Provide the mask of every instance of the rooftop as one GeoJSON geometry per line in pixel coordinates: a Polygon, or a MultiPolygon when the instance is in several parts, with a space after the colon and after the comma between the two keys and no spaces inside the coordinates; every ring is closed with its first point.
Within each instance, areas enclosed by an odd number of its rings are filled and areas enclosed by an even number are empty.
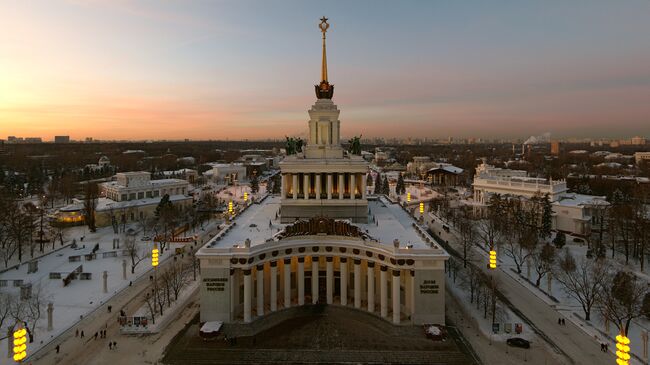
{"type": "MultiPolygon", "coordinates": [[[[251,248],[266,243],[285,228],[288,224],[281,224],[276,216],[280,209],[280,197],[269,197],[258,204],[253,204],[236,218],[236,224],[219,239],[213,239],[205,246],[211,248],[229,248],[239,246],[243,247],[246,239],[250,239],[251,248]]],[[[370,219],[368,224],[353,223],[379,244],[392,249],[394,240],[399,239],[402,249],[412,244],[411,248],[420,249],[431,248],[422,238],[413,225],[414,221],[400,205],[391,203],[383,197],[378,200],[369,200],[368,205],[371,217],[374,216],[375,222],[370,219]]]]}

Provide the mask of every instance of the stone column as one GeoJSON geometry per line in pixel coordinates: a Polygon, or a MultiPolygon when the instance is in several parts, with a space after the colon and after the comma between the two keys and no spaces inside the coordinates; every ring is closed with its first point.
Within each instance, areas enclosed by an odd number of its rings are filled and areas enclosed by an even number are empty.
{"type": "Polygon", "coordinates": [[[291,258],[285,258],[284,261],[284,308],[291,308],[291,280],[290,282],[291,276],[291,258]]]}
{"type": "Polygon", "coordinates": [[[361,181],[361,194],[362,199],[366,199],[367,191],[367,174],[362,174],[361,181]]]}
{"type": "Polygon", "coordinates": [[[48,322],[47,327],[47,331],[52,331],[53,329],[53,303],[49,302],[47,308],[47,313],[48,317],[47,320],[48,322]]]}
{"type": "Polygon", "coordinates": [[[244,279],[244,323],[251,323],[251,312],[252,290],[252,284],[251,269],[243,269],[244,279]]]}
{"type": "Polygon", "coordinates": [[[326,182],[327,188],[327,199],[330,200],[332,199],[333,183],[333,177],[331,173],[328,173],[327,175],[326,182]]]}
{"type": "Polygon", "coordinates": [[[310,174],[308,173],[303,173],[303,187],[304,199],[309,199],[310,183],[310,174]]]}
{"type": "Polygon", "coordinates": [[[103,271],[103,293],[107,293],[108,292],[107,283],[107,278],[108,276],[107,271],[103,271]]]}
{"type": "Polygon", "coordinates": [[[236,314],[235,308],[237,304],[237,301],[235,301],[235,293],[237,288],[235,284],[235,275],[236,269],[232,268],[230,270],[230,320],[234,322],[235,316],[235,312],[236,314]]]}
{"type": "Polygon", "coordinates": [[[123,280],[126,280],[127,278],[127,262],[125,258],[122,262],[123,274],[123,280]]]}
{"type": "Polygon", "coordinates": [[[327,257],[326,258],[326,298],[327,304],[332,304],[333,302],[333,286],[334,282],[333,273],[333,257],[329,256],[327,257]]]}
{"type": "Polygon", "coordinates": [[[281,195],[282,199],[285,199],[287,194],[287,174],[281,174],[281,195]]]}
{"type": "Polygon", "coordinates": [[[350,184],[349,182],[350,190],[350,197],[352,200],[356,199],[355,193],[356,185],[356,174],[354,173],[350,173],[349,176],[350,184]]]}
{"type": "Polygon", "coordinates": [[[290,175],[292,175],[292,191],[293,199],[297,199],[298,197],[298,190],[299,186],[298,179],[298,174],[294,173],[290,175]]]}
{"type": "Polygon", "coordinates": [[[392,283],[392,304],[393,314],[392,319],[394,324],[399,324],[401,319],[400,284],[400,270],[393,270],[392,283]]]}
{"type": "Polygon", "coordinates": [[[354,305],[357,309],[361,308],[361,259],[354,259],[354,305]]]}
{"type": "Polygon", "coordinates": [[[264,264],[257,265],[256,279],[257,283],[257,316],[262,316],[264,313],[264,266],[264,264]]]}
{"type": "Polygon", "coordinates": [[[277,310],[277,261],[271,261],[270,264],[270,311],[273,312],[277,310]]]}
{"type": "Polygon", "coordinates": [[[387,316],[387,266],[381,266],[380,271],[380,313],[381,317],[386,318],[387,316]]]}
{"type": "Polygon", "coordinates": [[[410,311],[411,319],[415,313],[415,271],[411,269],[410,274],[410,284],[409,282],[410,288],[410,311]]]}
{"type": "Polygon", "coordinates": [[[374,262],[367,261],[367,267],[367,298],[368,312],[374,312],[375,302],[374,296],[375,288],[374,262]]]}
{"type": "Polygon", "coordinates": [[[312,294],[312,304],[316,304],[318,300],[318,286],[319,282],[318,278],[319,272],[319,264],[318,257],[316,256],[312,256],[312,279],[311,277],[312,285],[312,294]]]}
{"type": "Polygon", "coordinates": [[[340,299],[342,307],[347,305],[347,291],[348,275],[348,271],[347,258],[341,256],[340,261],[340,293],[341,291],[340,299]]]}
{"type": "Polygon", "coordinates": [[[344,179],[344,173],[339,173],[338,176],[338,191],[339,199],[343,199],[344,195],[345,186],[344,179]]]}
{"type": "Polygon", "coordinates": [[[319,173],[318,172],[315,176],[315,191],[316,199],[320,199],[321,197],[321,174],[319,173]]]}
{"type": "Polygon", "coordinates": [[[305,296],[304,291],[304,257],[299,257],[298,259],[297,270],[298,292],[298,305],[304,305],[305,296]]]}

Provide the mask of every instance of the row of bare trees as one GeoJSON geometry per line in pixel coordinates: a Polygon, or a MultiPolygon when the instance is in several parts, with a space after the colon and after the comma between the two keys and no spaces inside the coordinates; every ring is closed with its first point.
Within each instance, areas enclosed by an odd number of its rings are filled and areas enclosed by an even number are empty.
{"type": "Polygon", "coordinates": [[[51,241],[53,246],[58,241],[63,243],[63,230],[50,222],[46,214],[44,206],[48,203],[42,199],[37,206],[31,202],[24,203],[0,189],[0,259],[6,268],[15,256],[19,262],[23,262],[28,252],[30,259],[36,255],[36,250],[43,254],[47,242],[51,241]]]}
{"type": "Polygon", "coordinates": [[[41,286],[33,287],[29,296],[25,298],[21,298],[19,294],[0,291],[0,328],[11,327],[18,323],[24,324],[29,333],[31,343],[35,334],[37,323],[41,317],[45,309],[45,294],[41,286]]]}
{"type": "Polygon", "coordinates": [[[157,272],[151,286],[151,290],[146,293],[144,298],[153,323],[155,324],[155,317],[164,315],[165,308],[169,308],[174,302],[178,300],[181,292],[192,280],[192,266],[180,260],[176,260],[168,265],[166,269],[157,272]]]}

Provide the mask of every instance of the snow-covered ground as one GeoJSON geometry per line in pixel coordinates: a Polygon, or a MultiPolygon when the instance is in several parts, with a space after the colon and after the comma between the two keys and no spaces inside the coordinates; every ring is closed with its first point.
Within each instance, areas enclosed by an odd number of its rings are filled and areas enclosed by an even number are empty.
{"type": "MultiPolygon", "coordinates": [[[[45,298],[41,316],[36,325],[33,343],[28,344],[28,353],[32,353],[74,324],[81,318],[96,310],[110,298],[128,286],[129,282],[142,275],[146,275],[151,268],[149,259],[145,259],[136,266],[134,275],[130,269],[130,257],[118,253],[117,257],[102,258],[103,253],[113,251],[113,238],[120,238],[120,247],[124,247],[125,238],[122,234],[115,235],[111,227],[99,228],[96,233],[89,233],[85,227],[72,227],[66,233],[67,237],[76,239],[78,247],[74,249],[68,246],[38,259],[38,272],[27,274],[27,264],[21,264],[17,270],[11,270],[0,274],[0,280],[8,280],[8,286],[0,289],[4,291],[19,294],[20,289],[12,285],[14,280],[22,280],[33,285],[33,291],[40,287],[45,298]],[[69,285],[64,287],[62,279],[50,279],[50,273],[63,272],[63,276],[81,265],[83,266],[82,272],[92,274],[92,280],[72,280],[69,285]],[[77,262],[69,262],[69,256],[81,255],[91,252],[95,244],[99,244],[96,260],[87,261],[83,258],[77,262]],[[53,302],[53,331],[47,331],[47,314],[46,305],[53,302]],[[107,271],[107,293],[103,292],[103,271],[107,271]],[[127,277],[123,278],[123,260],[127,260],[127,277]],[[85,235],[83,242],[79,238],[85,235]]],[[[153,242],[141,240],[142,234],[138,233],[135,240],[145,252],[150,252],[153,242]]],[[[160,258],[161,262],[172,255],[175,247],[179,247],[184,244],[171,244],[170,249],[162,253],[160,258]]],[[[0,357],[0,364],[5,364],[9,360],[4,353],[0,357]]],[[[0,349],[8,349],[4,338],[0,343],[0,349]]],[[[1,333],[6,334],[6,324],[1,333]]],[[[119,308],[112,309],[119,312],[119,308]]]]}
{"type": "MultiPolygon", "coordinates": [[[[569,295],[561,284],[556,279],[552,278],[549,286],[548,277],[544,277],[538,288],[533,284],[537,278],[537,274],[533,268],[529,270],[526,264],[522,265],[522,275],[516,273],[516,265],[512,259],[501,251],[498,256],[498,265],[502,269],[501,274],[510,276],[519,282],[531,292],[564,315],[566,320],[571,321],[579,327],[597,343],[609,343],[609,352],[615,352],[614,339],[618,332],[613,324],[609,324],[609,331],[605,331],[605,322],[595,306],[592,308],[590,321],[584,321],[584,313],[578,301],[569,295]]],[[[650,331],[650,321],[641,317],[632,323],[627,337],[631,340],[630,346],[632,353],[642,359],[643,351],[642,331],[650,331]]],[[[586,257],[587,248],[586,244],[573,242],[573,237],[567,235],[567,243],[564,247],[568,248],[575,259],[580,260],[586,257]]],[[[619,262],[612,262],[621,268],[625,265],[619,262]]],[[[630,363],[641,363],[633,357],[630,363]]],[[[483,251],[485,261],[487,262],[488,253],[483,251]]],[[[452,228],[452,233],[456,232],[452,228]]]]}

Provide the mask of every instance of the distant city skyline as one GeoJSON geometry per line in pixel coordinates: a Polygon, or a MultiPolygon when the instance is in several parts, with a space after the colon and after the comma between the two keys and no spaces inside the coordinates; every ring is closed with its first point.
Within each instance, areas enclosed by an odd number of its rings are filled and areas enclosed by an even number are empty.
{"type": "Polygon", "coordinates": [[[0,22],[11,32],[0,32],[0,140],[10,135],[53,140],[55,135],[69,135],[74,141],[90,137],[103,140],[206,140],[275,139],[304,134],[308,109],[314,101],[313,85],[319,81],[320,49],[319,18],[324,15],[330,19],[328,38],[329,79],[336,87],[335,102],[341,109],[342,135],[391,138],[521,138],[550,132],[554,138],[627,138],[650,135],[650,24],[647,20],[650,2],[638,0],[573,2],[551,1],[492,2],[390,1],[313,1],[169,2],[96,1],[68,0],[0,3],[0,22]]]}

